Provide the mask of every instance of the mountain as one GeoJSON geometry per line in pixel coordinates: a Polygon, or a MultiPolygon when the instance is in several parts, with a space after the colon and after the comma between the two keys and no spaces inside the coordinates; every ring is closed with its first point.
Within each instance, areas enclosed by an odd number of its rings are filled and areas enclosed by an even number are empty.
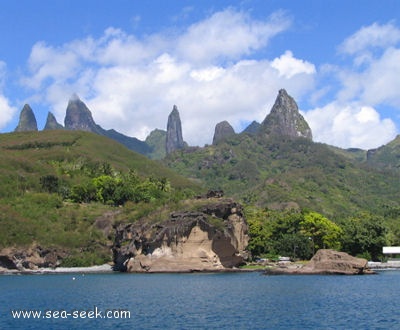
{"type": "Polygon", "coordinates": [[[183,140],[181,122],[179,113],[178,109],[176,105],[174,105],[172,110],[168,118],[167,126],[166,145],[166,154],[169,154],[179,149],[184,148],[185,144],[183,140]]]}
{"type": "Polygon", "coordinates": [[[78,130],[91,132],[108,137],[126,146],[131,150],[144,154],[151,152],[151,148],[144,142],[139,140],[136,138],[127,136],[113,129],[107,130],[103,129],[102,127],[95,123],[91,112],[84,102],[83,103],[75,93],[69,101],[67,106],[65,119],[64,121],[66,130],[78,130]]]}
{"type": "Polygon", "coordinates": [[[367,151],[366,160],[367,164],[372,167],[383,170],[387,170],[397,172],[395,173],[400,173],[400,134],[394,140],[378,148],[369,150],[367,151]]]}
{"type": "Polygon", "coordinates": [[[148,136],[145,141],[146,144],[151,148],[151,152],[147,153],[146,155],[151,159],[163,159],[166,155],[166,138],[167,132],[164,130],[158,129],[154,129],[148,136]]]}
{"type": "Polygon", "coordinates": [[[36,118],[31,107],[27,104],[25,104],[20,114],[19,122],[16,128],[15,127],[15,132],[28,131],[38,131],[37,123],[36,118]]]}
{"type": "Polygon", "coordinates": [[[312,141],[312,134],[308,124],[299,112],[295,101],[284,90],[280,90],[275,103],[256,134],[243,133],[232,135],[219,143],[214,145],[195,149],[183,149],[167,156],[163,163],[185,176],[199,180],[209,189],[222,189],[228,195],[258,206],[271,209],[302,208],[311,209],[336,219],[362,210],[366,210],[383,215],[390,210],[395,213],[400,210],[398,178],[395,173],[378,171],[370,165],[385,157],[383,162],[392,161],[392,167],[396,166],[396,155],[400,156],[400,137],[389,146],[383,147],[373,152],[369,152],[368,163],[361,160],[365,155],[364,151],[357,149],[345,150],[312,141]]]}
{"type": "Polygon", "coordinates": [[[216,125],[214,134],[213,139],[213,144],[215,145],[229,137],[235,134],[235,132],[232,126],[226,121],[222,121],[216,125]]]}
{"type": "Polygon", "coordinates": [[[294,99],[287,93],[285,89],[281,89],[271,110],[262,123],[259,131],[268,135],[281,135],[295,138],[302,137],[312,140],[312,133],[308,124],[300,113],[297,105],[294,99]]]}
{"type": "Polygon", "coordinates": [[[253,121],[250,125],[246,127],[244,131],[241,133],[254,134],[252,135],[257,134],[258,130],[259,131],[261,124],[256,121],[253,121]]]}
{"type": "Polygon", "coordinates": [[[104,136],[104,130],[98,125],[95,122],[90,111],[84,102],[83,103],[75,93],[70,99],[67,106],[65,119],[64,121],[65,129],[70,130],[78,130],[91,132],[99,134],[104,136]]]}
{"type": "Polygon", "coordinates": [[[54,115],[50,112],[49,112],[47,117],[46,122],[44,129],[45,130],[51,130],[64,129],[64,127],[62,125],[58,123],[54,115]]]}

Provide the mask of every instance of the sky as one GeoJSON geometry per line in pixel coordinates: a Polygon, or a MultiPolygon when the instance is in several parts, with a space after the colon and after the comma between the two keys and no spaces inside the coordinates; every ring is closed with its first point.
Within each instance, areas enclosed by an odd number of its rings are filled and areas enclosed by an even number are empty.
{"type": "Polygon", "coordinates": [[[144,140],[153,129],[166,129],[167,119],[175,104],[178,108],[182,122],[183,138],[188,144],[201,146],[211,144],[216,124],[226,119],[238,133],[254,120],[262,122],[271,109],[279,90],[283,88],[294,98],[313,132],[313,140],[344,148],[373,149],[395,139],[400,127],[400,0],[301,0],[244,0],[240,1],[208,0],[114,0],[110,1],[94,0],[3,0],[0,5],[0,132],[11,132],[17,127],[20,111],[27,102],[36,114],[39,130],[43,128],[49,111],[63,124],[68,101],[75,92],[88,107],[98,125],[144,140]]]}

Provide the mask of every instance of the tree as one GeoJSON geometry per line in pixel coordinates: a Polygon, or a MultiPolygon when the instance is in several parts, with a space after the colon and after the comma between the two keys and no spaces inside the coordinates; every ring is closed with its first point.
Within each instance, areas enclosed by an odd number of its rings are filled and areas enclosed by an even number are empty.
{"type": "Polygon", "coordinates": [[[115,192],[117,188],[121,183],[121,181],[108,175],[101,175],[101,176],[94,178],[92,181],[96,189],[96,199],[101,202],[104,203],[115,203],[115,192]]]}
{"type": "Polygon", "coordinates": [[[304,217],[302,212],[292,210],[288,211],[271,213],[273,224],[272,223],[273,231],[271,238],[272,239],[271,246],[271,252],[277,254],[291,257],[294,259],[298,258],[307,259],[312,256],[311,248],[308,237],[302,231],[301,222],[304,217]]]}
{"type": "Polygon", "coordinates": [[[344,234],[342,240],[343,250],[355,256],[368,254],[373,260],[379,260],[382,254],[382,247],[387,244],[387,238],[388,230],[385,224],[383,217],[366,212],[362,212],[347,219],[344,222],[342,226],[344,230],[344,234]]]}
{"type": "Polygon", "coordinates": [[[88,182],[76,185],[72,187],[70,197],[72,201],[79,203],[88,203],[92,201],[96,200],[96,188],[91,181],[88,182]]]}
{"type": "Polygon", "coordinates": [[[268,241],[270,240],[271,232],[270,224],[266,221],[267,215],[266,210],[253,208],[246,208],[246,218],[249,226],[248,233],[249,231],[250,240],[247,248],[253,256],[259,256],[265,254],[269,252],[268,247],[268,241]]]}
{"type": "Polygon", "coordinates": [[[339,250],[341,246],[340,241],[340,237],[343,231],[339,226],[322,215],[316,212],[309,212],[304,214],[304,218],[300,222],[301,231],[304,236],[309,237],[313,245],[313,249],[317,250],[323,248],[328,248],[335,249],[339,250]]]}

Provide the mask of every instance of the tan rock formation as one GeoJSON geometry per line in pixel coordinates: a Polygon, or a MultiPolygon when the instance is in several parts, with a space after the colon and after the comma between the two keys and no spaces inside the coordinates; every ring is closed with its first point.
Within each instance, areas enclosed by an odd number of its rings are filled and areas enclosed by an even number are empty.
{"type": "Polygon", "coordinates": [[[114,248],[114,261],[116,270],[132,272],[181,272],[204,271],[219,271],[233,268],[242,264],[246,256],[246,249],[248,243],[247,224],[243,216],[241,206],[229,199],[210,199],[209,203],[200,207],[198,211],[175,212],[171,214],[170,218],[152,226],[145,223],[125,225],[117,228],[116,241],[114,248]]]}
{"type": "Polygon", "coordinates": [[[308,275],[321,274],[344,275],[350,275],[373,274],[373,271],[369,270],[367,259],[353,257],[346,253],[328,249],[319,249],[307,265],[300,267],[291,267],[289,264],[277,269],[270,269],[266,270],[266,274],[276,275],[277,274],[299,274],[308,275]]]}

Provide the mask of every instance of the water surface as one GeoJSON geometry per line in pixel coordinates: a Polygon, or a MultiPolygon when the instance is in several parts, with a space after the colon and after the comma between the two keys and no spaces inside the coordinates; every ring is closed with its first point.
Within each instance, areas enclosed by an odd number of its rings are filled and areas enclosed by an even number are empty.
{"type": "Polygon", "coordinates": [[[0,329],[106,329],[115,328],[138,329],[400,329],[400,271],[383,271],[379,275],[365,276],[293,276],[288,275],[276,276],[265,276],[258,273],[180,274],[83,274],[0,276],[0,329]],[[130,311],[130,318],[98,318],[89,318],[73,317],[73,313],[95,311],[130,311]],[[14,318],[11,313],[20,310],[36,310],[42,312],[40,319],[14,318]],[[46,318],[44,313],[59,312],[58,318],[46,318]],[[66,318],[60,317],[63,311],[66,318]]]}

